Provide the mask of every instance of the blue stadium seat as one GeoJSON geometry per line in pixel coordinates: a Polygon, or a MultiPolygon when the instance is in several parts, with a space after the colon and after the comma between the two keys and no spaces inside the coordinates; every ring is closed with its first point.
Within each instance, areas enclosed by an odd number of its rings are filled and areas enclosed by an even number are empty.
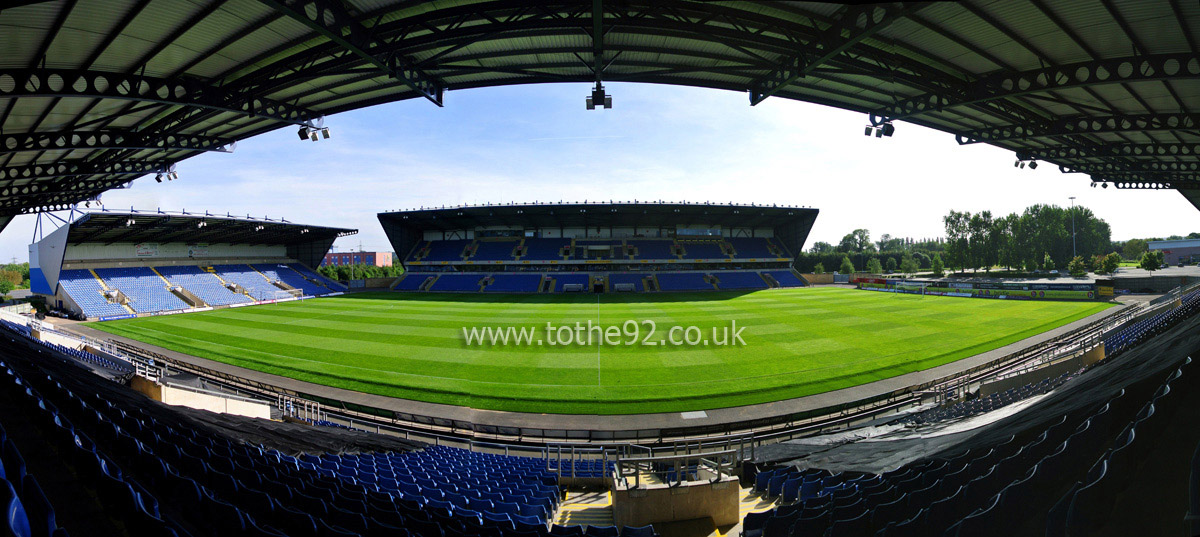
{"type": "Polygon", "coordinates": [[[95,269],[95,273],[107,284],[109,288],[119,290],[129,298],[129,306],[139,313],[145,313],[186,309],[191,306],[170,291],[165,281],[149,267],[130,267],[128,268],[105,268],[95,269]]]}
{"type": "Polygon", "coordinates": [[[90,271],[81,269],[67,269],[60,271],[59,280],[61,287],[82,310],[86,317],[99,317],[121,315],[127,315],[131,313],[120,305],[109,301],[103,294],[104,291],[99,281],[90,271]]]}
{"type": "Polygon", "coordinates": [[[768,270],[762,272],[774,278],[779,283],[781,287],[801,287],[805,285],[803,281],[798,278],[792,270],[768,270]]]}
{"type": "Polygon", "coordinates": [[[168,279],[170,283],[182,287],[195,295],[210,306],[219,306],[251,302],[253,300],[244,294],[234,292],[223,285],[221,281],[215,274],[203,271],[199,266],[163,266],[155,268],[158,272],[168,279]]]}
{"type": "Polygon", "coordinates": [[[482,274],[472,273],[459,274],[457,273],[448,273],[440,276],[432,285],[428,290],[433,291],[460,292],[474,292],[479,291],[479,283],[483,276],[482,274]]]}
{"type": "Polygon", "coordinates": [[[687,291],[710,290],[714,289],[713,285],[705,280],[705,274],[698,272],[684,272],[680,273],[660,272],[655,275],[662,291],[687,291]]]}
{"type": "Polygon", "coordinates": [[[15,537],[32,537],[33,533],[23,505],[11,483],[6,480],[0,480],[0,508],[4,509],[6,534],[15,537]]]}
{"type": "Polygon", "coordinates": [[[740,289],[767,289],[768,285],[757,272],[719,271],[714,273],[718,280],[718,287],[723,290],[740,289]]]}

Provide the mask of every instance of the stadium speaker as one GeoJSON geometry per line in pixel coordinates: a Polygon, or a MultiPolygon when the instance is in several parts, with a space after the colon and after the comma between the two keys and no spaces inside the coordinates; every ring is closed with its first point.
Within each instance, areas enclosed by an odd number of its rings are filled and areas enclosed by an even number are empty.
{"type": "Polygon", "coordinates": [[[1036,169],[1038,165],[1036,161],[1030,161],[1029,165],[1027,166],[1031,169],[1036,169]]]}
{"type": "Polygon", "coordinates": [[[880,128],[883,132],[883,136],[887,137],[891,137],[895,131],[895,126],[891,123],[886,123],[880,128]]]}
{"type": "Polygon", "coordinates": [[[308,128],[303,126],[299,128],[298,133],[299,139],[304,140],[308,140],[309,136],[308,128]]]}

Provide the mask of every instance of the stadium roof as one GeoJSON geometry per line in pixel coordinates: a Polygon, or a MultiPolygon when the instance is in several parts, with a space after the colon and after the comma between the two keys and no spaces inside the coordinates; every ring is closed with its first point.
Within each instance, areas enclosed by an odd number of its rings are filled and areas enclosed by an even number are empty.
{"type": "Polygon", "coordinates": [[[741,228],[774,227],[792,221],[811,221],[819,211],[812,208],[696,203],[615,202],[589,203],[563,204],[520,204],[469,206],[379,213],[381,222],[423,230],[472,230],[480,227],[511,226],[544,228],[567,227],[673,227],[677,225],[699,224],[741,228]]]}
{"type": "MultiPolygon", "coordinates": [[[[988,143],[1121,187],[1194,189],[1200,185],[1200,51],[1200,4],[1182,0],[1049,0],[894,3],[866,6],[787,2],[611,1],[535,3],[519,0],[426,2],[394,0],[19,0],[0,10],[0,216],[2,225],[14,214],[59,209],[202,152],[229,150],[237,140],[282,127],[319,128],[324,115],[393,101],[417,99],[413,106],[442,106],[445,90],[546,82],[641,82],[695,86],[746,92],[752,105],[769,97],[801,100],[868,113],[872,123],[903,137],[905,121],[953,133],[964,143],[988,143]]],[[[606,96],[598,86],[592,94],[602,107],[606,96]]],[[[1200,209],[1200,192],[1184,193],[1200,209]]]]}
{"type": "Polygon", "coordinates": [[[151,242],[162,243],[175,242],[265,245],[293,245],[329,241],[344,236],[356,234],[358,230],[297,224],[281,220],[243,218],[221,215],[150,212],[115,212],[106,211],[86,213],[71,223],[71,230],[67,239],[67,244],[98,243],[134,243],[151,242]]]}

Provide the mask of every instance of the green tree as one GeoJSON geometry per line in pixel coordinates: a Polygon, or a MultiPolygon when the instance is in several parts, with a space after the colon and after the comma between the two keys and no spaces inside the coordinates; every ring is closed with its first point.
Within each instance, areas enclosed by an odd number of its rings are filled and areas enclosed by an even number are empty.
{"type": "Polygon", "coordinates": [[[811,253],[819,254],[828,253],[835,251],[835,249],[833,245],[827,242],[818,241],[814,243],[810,250],[811,253]]]}
{"type": "Polygon", "coordinates": [[[0,278],[0,300],[4,301],[8,300],[8,293],[12,291],[15,286],[9,279],[5,278],[0,278]]]}
{"type": "Polygon", "coordinates": [[[850,274],[855,272],[854,266],[848,255],[844,256],[843,257],[840,268],[839,267],[839,272],[843,274],[850,274]]]}
{"type": "Polygon", "coordinates": [[[873,274],[882,274],[883,270],[879,259],[875,257],[871,257],[868,261],[866,265],[866,272],[873,274]]]}
{"type": "Polygon", "coordinates": [[[898,267],[897,260],[893,257],[889,256],[886,261],[886,270],[890,272],[894,272],[898,267]]]}
{"type": "Polygon", "coordinates": [[[1043,258],[1042,265],[1043,269],[1048,271],[1055,270],[1056,266],[1052,257],[1049,253],[1045,253],[1043,258]]]}
{"type": "Polygon", "coordinates": [[[1132,239],[1125,242],[1122,248],[1122,252],[1124,259],[1133,260],[1140,260],[1144,253],[1148,251],[1148,242],[1142,239],[1132,239]]]}
{"type": "Polygon", "coordinates": [[[814,267],[813,269],[813,273],[816,274],[824,274],[825,270],[824,265],[821,263],[817,263],[814,267]]]}
{"type": "Polygon", "coordinates": [[[943,277],[945,274],[943,261],[940,253],[935,253],[931,261],[931,266],[933,273],[935,277],[943,277]]]}
{"type": "Polygon", "coordinates": [[[1072,276],[1077,277],[1087,276],[1086,275],[1088,271],[1085,260],[1082,256],[1075,256],[1068,264],[1068,271],[1072,276]]]}
{"type": "Polygon", "coordinates": [[[1119,267],[1122,260],[1121,255],[1115,252],[1113,252],[1104,257],[1102,264],[1103,271],[1107,274],[1112,274],[1116,272],[1119,267]]]}
{"type": "Polygon", "coordinates": [[[971,213],[952,211],[943,219],[947,236],[946,245],[946,257],[945,261],[952,268],[956,267],[964,270],[970,262],[970,229],[971,213]]]}
{"type": "Polygon", "coordinates": [[[903,256],[900,265],[900,271],[907,276],[910,276],[918,270],[919,266],[913,254],[906,252],[903,256]]]}
{"type": "Polygon", "coordinates": [[[1159,270],[1164,261],[1164,255],[1162,251],[1148,251],[1143,254],[1138,267],[1148,271],[1159,270]]]}
{"type": "Polygon", "coordinates": [[[1031,273],[1037,270],[1038,266],[1035,260],[1030,258],[1025,261],[1024,268],[1026,272],[1030,272],[1031,273]]]}
{"type": "Polygon", "coordinates": [[[932,260],[930,256],[923,252],[916,252],[912,254],[912,255],[918,265],[918,268],[931,268],[932,260]]]}
{"type": "Polygon", "coordinates": [[[1186,238],[1189,239],[1200,239],[1200,232],[1194,232],[1189,234],[1186,238]]]}

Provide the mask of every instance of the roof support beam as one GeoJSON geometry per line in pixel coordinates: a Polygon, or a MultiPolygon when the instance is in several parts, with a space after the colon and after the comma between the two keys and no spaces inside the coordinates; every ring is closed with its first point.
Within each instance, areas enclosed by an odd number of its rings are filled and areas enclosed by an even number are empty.
{"type": "Polygon", "coordinates": [[[394,53],[378,54],[371,50],[386,51],[387,44],[375,38],[372,31],[365,27],[345,9],[339,0],[259,0],[263,3],[307,26],[354,55],[362,58],[388,76],[401,80],[412,89],[438,106],[443,106],[443,85],[433,77],[422,71],[411,66],[410,62],[394,53]]]}
{"type": "Polygon", "coordinates": [[[1093,150],[1085,151],[1077,147],[1057,147],[1018,151],[1019,156],[1026,156],[1031,159],[1044,160],[1119,157],[1149,157],[1153,158],[1186,157],[1195,157],[1200,156],[1200,142],[1195,143],[1140,143],[1097,145],[1093,150]]]}
{"type": "Polygon", "coordinates": [[[901,100],[876,112],[877,116],[891,120],[903,119],[951,107],[981,104],[1001,99],[1070,88],[1083,88],[1101,85],[1144,81],[1194,79],[1200,78],[1200,57],[1190,53],[1137,56],[1084,62],[1018,72],[1001,71],[955,86],[944,87],[941,91],[928,93],[901,100]]]}
{"type": "Polygon", "coordinates": [[[1072,117],[1056,119],[1043,125],[1012,125],[973,130],[956,136],[959,143],[963,145],[982,142],[992,143],[1005,141],[1024,140],[1045,137],[1082,135],[1108,133],[1139,132],[1196,129],[1200,128],[1200,115],[1183,113],[1169,113],[1167,114],[1142,114],[1099,117],[1072,117]]]}
{"type": "Polygon", "coordinates": [[[161,151],[203,151],[232,152],[236,144],[232,139],[199,135],[155,133],[146,133],[118,130],[104,130],[100,131],[67,131],[40,133],[0,134],[0,155],[9,153],[39,151],[106,149],[150,150],[161,151]]]}
{"type": "Polygon", "coordinates": [[[906,9],[893,4],[877,5],[853,5],[845,7],[835,21],[797,55],[786,60],[787,64],[755,83],[750,93],[750,102],[752,106],[756,105],[798,79],[802,78],[832,59],[915,9],[911,8],[906,9]]]}
{"type": "Polygon", "coordinates": [[[193,79],[166,79],[133,74],[65,69],[0,69],[0,98],[33,97],[82,97],[149,102],[220,111],[252,117],[268,118],[279,122],[310,126],[322,115],[297,106],[256,96],[246,90],[232,90],[207,84],[193,79]]]}
{"type": "MultiPolygon", "coordinates": [[[[0,168],[0,181],[14,181],[24,179],[40,179],[62,177],[73,177],[99,175],[143,175],[166,170],[172,165],[168,161],[138,161],[124,160],[110,163],[94,163],[83,161],[64,161],[56,164],[46,165],[13,166],[0,168]]],[[[47,190],[48,186],[42,182],[29,186],[35,190],[47,190]]]]}
{"type": "Polygon", "coordinates": [[[1185,174],[1170,176],[1146,178],[1135,174],[1092,174],[1093,183],[1110,183],[1118,189],[1145,189],[1158,190],[1165,189],[1188,190],[1200,190],[1200,174],[1185,174]]]}

